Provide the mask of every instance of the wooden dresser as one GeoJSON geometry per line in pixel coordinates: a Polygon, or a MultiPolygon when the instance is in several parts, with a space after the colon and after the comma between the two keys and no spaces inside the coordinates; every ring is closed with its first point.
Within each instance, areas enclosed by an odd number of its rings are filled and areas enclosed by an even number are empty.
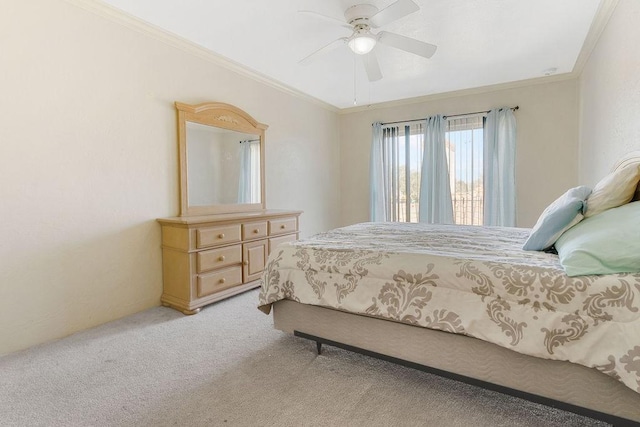
{"type": "Polygon", "coordinates": [[[259,286],[262,273],[265,268],[268,255],[278,244],[297,240],[299,231],[299,222],[300,211],[264,210],[252,212],[183,217],[176,217],[157,219],[162,227],[163,285],[162,304],[176,309],[186,314],[197,314],[202,306],[259,286]]]}

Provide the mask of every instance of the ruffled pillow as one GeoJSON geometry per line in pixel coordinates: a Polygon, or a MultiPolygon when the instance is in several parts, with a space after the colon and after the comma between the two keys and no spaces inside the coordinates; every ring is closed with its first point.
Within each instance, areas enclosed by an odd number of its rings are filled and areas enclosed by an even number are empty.
{"type": "Polygon", "coordinates": [[[630,202],[635,196],[640,180],[640,163],[633,163],[629,165],[610,173],[597,184],[590,195],[587,200],[587,208],[584,216],[588,218],[603,212],[609,209],[621,206],[630,202]]]}

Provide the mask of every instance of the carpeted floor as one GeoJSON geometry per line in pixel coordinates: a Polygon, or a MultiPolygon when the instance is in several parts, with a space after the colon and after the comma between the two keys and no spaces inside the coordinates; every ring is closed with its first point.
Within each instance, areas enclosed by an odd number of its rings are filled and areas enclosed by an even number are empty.
{"type": "Polygon", "coordinates": [[[256,310],[257,294],[255,290],[202,309],[198,315],[186,316],[169,308],[159,307],[53,342],[0,358],[0,426],[370,426],[606,426],[597,421],[335,348],[324,346],[322,355],[318,356],[313,343],[273,330],[271,318],[256,310]]]}

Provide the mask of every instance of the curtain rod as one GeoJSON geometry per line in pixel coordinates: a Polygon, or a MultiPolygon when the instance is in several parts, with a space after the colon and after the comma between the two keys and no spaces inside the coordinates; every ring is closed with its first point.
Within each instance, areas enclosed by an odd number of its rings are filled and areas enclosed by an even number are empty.
{"type": "Polygon", "coordinates": [[[239,141],[240,144],[244,142],[258,142],[261,140],[259,139],[255,139],[251,140],[243,140],[239,141]]]}
{"type": "MultiPolygon", "coordinates": [[[[459,114],[443,116],[444,119],[448,119],[448,118],[465,116],[479,114],[485,114],[492,110],[485,110],[487,111],[482,111],[459,114]]],[[[425,120],[428,118],[423,118],[421,119],[414,119],[398,121],[383,123],[381,123],[381,125],[385,125],[403,123],[413,122],[425,120]]],[[[519,106],[514,106],[516,107],[511,107],[511,110],[514,111],[519,109],[519,106]]]]}

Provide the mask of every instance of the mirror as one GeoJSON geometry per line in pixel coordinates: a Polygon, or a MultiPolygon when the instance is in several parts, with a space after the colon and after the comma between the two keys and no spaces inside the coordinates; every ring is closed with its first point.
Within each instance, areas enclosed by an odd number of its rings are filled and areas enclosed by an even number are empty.
{"type": "Polygon", "coordinates": [[[242,133],[187,121],[186,126],[188,184],[189,182],[188,202],[189,206],[202,206],[226,204],[261,203],[260,184],[260,139],[255,135],[242,133]]]}
{"type": "Polygon", "coordinates": [[[181,210],[180,215],[185,216],[252,211],[264,209],[264,132],[267,126],[257,122],[242,110],[227,104],[217,103],[209,103],[194,105],[176,103],[179,122],[180,188],[181,210]]]}

